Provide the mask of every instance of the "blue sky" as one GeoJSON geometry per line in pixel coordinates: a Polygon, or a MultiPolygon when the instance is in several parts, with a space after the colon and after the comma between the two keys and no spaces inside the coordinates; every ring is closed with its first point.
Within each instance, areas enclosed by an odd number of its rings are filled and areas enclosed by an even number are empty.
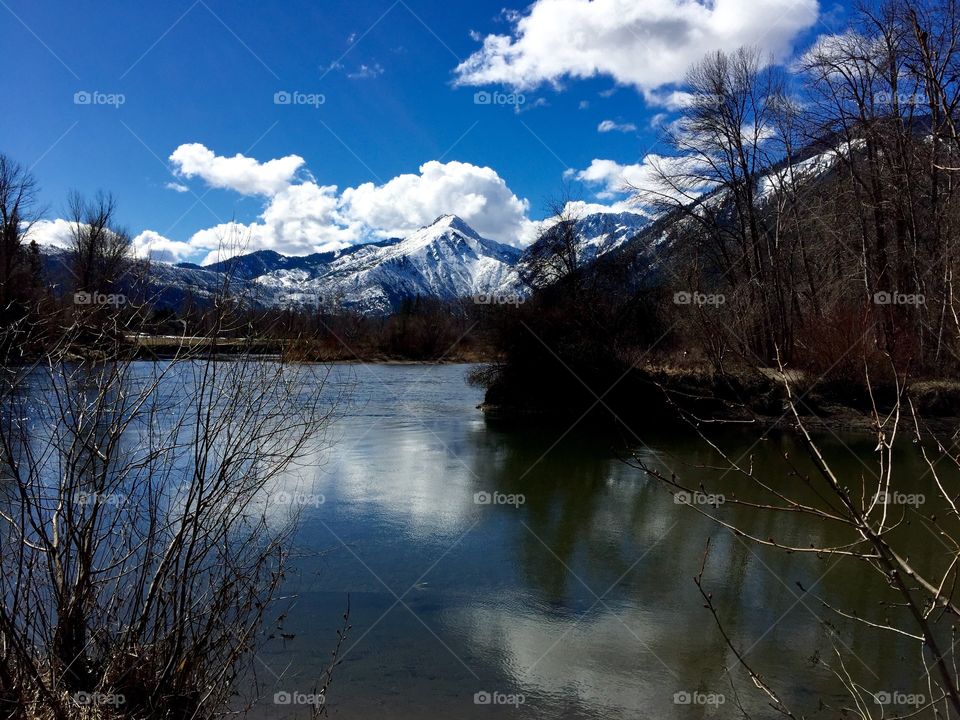
{"type": "Polygon", "coordinates": [[[445,212],[459,213],[485,235],[521,245],[567,179],[584,200],[619,209],[627,196],[617,191],[623,179],[642,179],[643,157],[657,150],[657,124],[675,115],[683,70],[709,49],[758,43],[784,63],[820,35],[843,29],[844,8],[808,0],[717,0],[706,5],[687,0],[570,0],[441,2],[422,0],[334,1],[172,0],[168,2],[0,0],[0,41],[14,64],[0,83],[16,110],[0,115],[0,150],[34,170],[48,208],[43,240],[55,237],[67,190],[111,190],[118,196],[121,221],[138,240],[138,247],[168,259],[213,260],[218,237],[235,221],[250,250],[265,247],[298,254],[406,232],[445,212]]]}

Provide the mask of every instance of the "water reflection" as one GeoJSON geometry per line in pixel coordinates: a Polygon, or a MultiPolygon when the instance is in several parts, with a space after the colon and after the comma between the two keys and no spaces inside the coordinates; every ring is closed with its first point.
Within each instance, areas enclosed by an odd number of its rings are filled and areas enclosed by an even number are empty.
{"type": "MultiPolygon", "coordinates": [[[[478,690],[524,694],[524,704],[494,711],[514,717],[738,717],[725,668],[735,664],[693,585],[708,536],[714,547],[704,577],[729,633],[788,698],[814,709],[819,699],[840,700],[842,691],[824,670],[811,670],[806,658],[831,651],[833,641],[851,652],[850,672],[875,687],[912,688],[917,679],[904,676],[899,658],[916,650],[890,637],[881,641],[829,612],[795,583],[843,606],[874,613],[878,578],[864,566],[838,568],[834,560],[756,548],[674,501],[664,488],[621,460],[630,449],[644,454],[645,460],[695,480],[719,462],[716,454],[696,438],[645,432],[641,440],[579,430],[556,442],[564,430],[506,426],[483,418],[475,408],[480,394],[465,384],[463,367],[366,366],[356,369],[357,402],[337,428],[339,440],[316,480],[327,502],[309,514],[298,540],[302,557],[289,589],[299,596],[285,623],[299,639],[269,647],[261,658],[281,679],[264,672],[265,689],[306,687],[324,665],[346,594],[351,593],[353,630],[330,699],[331,709],[353,717],[489,717],[491,708],[473,703],[478,690]],[[725,706],[677,706],[675,692],[725,693],[725,706]],[[477,505],[473,494],[484,491],[524,496],[523,505],[477,505]],[[820,621],[828,616],[838,633],[820,621]]],[[[810,470],[789,438],[773,435],[752,447],[756,435],[731,433],[724,446],[746,454],[776,482],[793,483],[810,470]]],[[[828,531],[815,534],[795,515],[753,517],[749,510],[724,508],[761,538],[773,535],[803,545],[840,541],[828,531]]],[[[869,456],[869,439],[846,438],[829,449],[845,473],[854,479],[869,472],[855,456],[869,456]]],[[[901,529],[914,539],[918,564],[939,550],[918,517],[901,529]]],[[[896,462],[923,489],[930,482],[908,446],[896,462]]],[[[741,673],[735,675],[744,705],[763,716],[767,708],[741,673]]],[[[750,492],[744,480],[731,473],[722,480],[723,491],[742,498],[750,492]]],[[[266,703],[259,711],[267,717],[285,717],[285,710],[266,703]]]]}

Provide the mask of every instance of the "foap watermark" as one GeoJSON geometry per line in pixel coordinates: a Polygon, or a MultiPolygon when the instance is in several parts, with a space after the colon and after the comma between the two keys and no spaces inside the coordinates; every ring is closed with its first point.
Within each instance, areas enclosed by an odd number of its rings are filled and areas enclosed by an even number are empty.
{"type": "Polygon", "coordinates": [[[502,705],[516,707],[525,703],[525,695],[517,693],[505,693],[497,691],[487,691],[483,690],[474,694],[473,699],[474,704],[479,705],[502,705]]]}
{"type": "Polygon", "coordinates": [[[80,691],[72,694],[72,700],[76,705],[88,707],[118,707],[126,703],[125,695],[118,693],[109,693],[80,691]]]}
{"type": "Polygon", "coordinates": [[[880,92],[873,95],[875,103],[879,105],[922,105],[926,104],[927,100],[925,96],[919,93],[900,93],[880,92]]]}
{"type": "Polygon", "coordinates": [[[273,702],[277,705],[302,705],[318,707],[325,705],[325,694],[313,692],[309,693],[294,691],[280,691],[274,694],[273,702]]]}
{"type": "Polygon", "coordinates": [[[317,493],[306,493],[282,491],[271,496],[271,504],[282,505],[310,506],[317,507],[325,503],[325,495],[317,493]]]}
{"type": "Polygon", "coordinates": [[[125,95],[121,93],[110,93],[98,91],[90,91],[82,90],[74,93],[73,98],[74,105],[110,106],[117,109],[126,102],[125,95]]]}
{"type": "Polygon", "coordinates": [[[698,92],[693,94],[688,100],[687,106],[698,108],[720,108],[727,100],[727,96],[722,94],[715,94],[698,92]]]}
{"type": "Polygon", "coordinates": [[[482,293],[473,296],[474,304],[483,305],[511,305],[518,306],[525,301],[525,297],[518,294],[502,294],[490,293],[488,294],[482,293]]]}
{"type": "Polygon", "coordinates": [[[308,93],[295,90],[291,91],[282,90],[274,93],[273,99],[274,105],[307,106],[311,106],[318,109],[320,105],[325,104],[325,95],[320,93],[308,93]]]}
{"type": "Polygon", "coordinates": [[[113,293],[87,292],[75,292],[73,298],[75,305],[109,305],[114,307],[126,304],[127,300],[123,294],[113,293]]]}
{"type": "Polygon", "coordinates": [[[505,505],[517,507],[525,504],[525,495],[521,494],[508,494],[495,491],[494,492],[482,491],[474,494],[474,503],[478,505],[505,505]]]}
{"type": "Polygon", "coordinates": [[[921,493],[904,493],[896,491],[881,491],[876,495],[876,500],[879,504],[907,506],[917,508],[925,503],[925,495],[921,493]]]}
{"type": "Polygon", "coordinates": [[[895,691],[880,691],[873,695],[875,702],[880,705],[893,705],[914,707],[915,708],[926,704],[926,698],[924,694],[906,693],[895,691]]]}
{"type": "Polygon", "coordinates": [[[681,305],[714,306],[718,306],[725,303],[725,295],[717,293],[713,294],[685,291],[679,291],[674,293],[673,300],[674,304],[681,305]]]}
{"type": "Polygon", "coordinates": [[[690,492],[682,491],[674,494],[674,504],[719,506],[725,503],[725,496],[721,494],[717,494],[697,492],[690,492]]]}
{"type": "Polygon", "coordinates": [[[87,506],[119,506],[127,503],[128,498],[125,494],[117,493],[82,492],[77,495],[77,504],[87,506]]]}
{"type": "Polygon", "coordinates": [[[716,706],[723,705],[726,701],[725,695],[718,693],[705,693],[697,691],[679,691],[673,694],[673,702],[677,705],[701,705],[705,706],[710,705],[716,706]]]}
{"type": "Polygon", "coordinates": [[[483,90],[474,93],[473,100],[474,104],[479,105],[493,105],[516,106],[523,105],[526,101],[525,96],[521,93],[507,93],[495,91],[493,92],[483,90]]]}
{"type": "Polygon", "coordinates": [[[895,292],[879,291],[874,294],[873,299],[874,303],[878,305],[917,305],[915,306],[925,305],[925,296],[921,294],[911,294],[895,292]]]}

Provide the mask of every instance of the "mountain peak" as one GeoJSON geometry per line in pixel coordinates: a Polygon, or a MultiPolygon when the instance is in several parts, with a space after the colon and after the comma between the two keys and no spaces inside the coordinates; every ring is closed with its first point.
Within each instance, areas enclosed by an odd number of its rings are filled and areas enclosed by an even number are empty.
{"type": "Polygon", "coordinates": [[[427,228],[444,229],[449,228],[460,232],[471,237],[479,238],[479,234],[461,218],[454,214],[444,214],[435,219],[427,228]]]}

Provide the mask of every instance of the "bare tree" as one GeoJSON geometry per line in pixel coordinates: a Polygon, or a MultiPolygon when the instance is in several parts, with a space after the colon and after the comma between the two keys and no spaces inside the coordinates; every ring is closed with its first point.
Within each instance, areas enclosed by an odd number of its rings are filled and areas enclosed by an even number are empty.
{"type": "MultiPolygon", "coordinates": [[[[201,343],[185,342],[172,360],[162,363],[135,363],[135,349],[124,337],[134,321],[125,316],[122,328],[99,322],[99,336],[88,338],[78,322],[33,365],[4,372],[0,397],[0,718],[66,718],[97,716],[214,718],[253,701],[251,683],[237,683],[254,671],[252,653],[264,639],[258,632],[283,580],[290,540],[303,505],[295,499],[312,493],[308,467],[297,466],[305,454],[322,451],[323,434],[339,397],[327,383],[329,367],[283,363],[253,355],[254,343],[231,343],[232,361],[217,360],[222,333],[214,331],[201,343]],[[96,350],[77,357],[81,346],[96,350]]],[[[231,303],[220,303],[215,329],[232,328],[231,303]]]]}
{"type": "MultiPolygon", "coordinates": [[[[744,355],[753,366],[770,362],[781,386],[787,422],[805,450],[804,459],[784,455],[789,477],[765,477],[748,457],[730,456],[701,420],[685,412],[678,393],[675,406],[721,459],[718,475],[697,482],[665,472],[639,457],[634,463],[682,499],[697,496],[726,497],[719,508],[692,502],[690,506],[745,542],[793,554],[817,555],[842,565],[863,564],[877,573],[873,608],[841,607],[824,597],[815,598],[838,618],[861,624],[872,633],[895,636],[914,651],[901,663],[927,686],[926,699],[910,716],[960,717],[960,676],[955,648],[960,520],[957,505],[960,477],[955,435],[934,433],[921,409],[916,371],[949,376],[957,356],[958,326],[953,287],[956,259],[958,145],[955,125],[960,99],[958,4],[908,1],[861,8],[851,31],[822,39],[802,60],[806,90],[797,104],[778,82],[768,82],[748,54],[710,56],[689,76],[694,102],[670,137],[680,153],[662,167],[659,184],[642,195],[675,215],[676,259],[670,269],[746,297],[757,315],[733,311],[715,330],[741,336],[744,355]],[[868,473],[844,474],[816,434],[804,394],[842,364],[845,380],[865,389],[875,456],[860,458],[868,473]],[[919,510],[896,502],[913,478],[903,477],[894,456],[909,441],[922,459],[937,491],[919,510]],[[913,558],[905,524],[924,524],[941,543],[922,558],[913,558]],[[807,543],[787,535],[776,519],[788,516],[805,519],[807,543]],[[824,361],[819,366],[802,364],[818,349],[824,361]],[[720,100],[714,107],[698,99],[715,93],[720,100]],[[920,300],[903,304],[890,301],[896,294],[920,300]],[[790,324],[803,328],[795,345],[790,324]],[[764,128],[754,135],[739,128],[764,128]]],[[[791,718],[804,716],[745,655],[746,640],[724,625],[724,613],[706,589],[702,566],[695,582],[737,662],[778,713],[791,718]]],[[[865,682],[849,669],[850,650],[838,644],[834,659],[817,658],[847,689],[853,706],[831,709],[865,719],[882,714],[865,682]]]]}
{"type": "Polygon", "coordinates": [[[40,216],[41,212],[38,203],[36,181],[29,171],[4,154],[0,154],[0,317],[4,326],[10,319],[11,303],[24,299],[25,280],[30,274],[31,266],[24,240],[33,224],[40,216]]]}
{"type": "Polygon", "coordinates": [[[86,199],[79,193],[74,191],[68,196],[68,212],[70,224],[70,260],[77,290],[88,292],[111,292],[127,268],[131,246],[129,234],[123,229],[116,226],[116,200],[111,193],[98,192],[91,201],[86,199]]]}
{"type": "Polygon", "coordinates": [[[578,289],[580,273],[584,264],[576,223],[580,218],[574,208],[569,193],[565,191],[560,198],[549,203],[550,216],[544,223],[535,241],[527,250],[518,269],[521,281],[530,288],[541,288],[563,282],[574,292],[578,289]]]}
{"type": "MultiPolygon", "coordinates": [[[[855,479],[841,475],[828,458],[807,419],[793,377],[780,366],[780,373],[791,423],[816,471],[811,475],[800,468],[795,458],[783,457],[791,471],[789,479],[764,477],[747,458],[728,455],[692,416],[685,415],[705,442],[721,456],[724,465],[717,468],[717,482],[701,481],[694,486],[675,474],[668,475],[637,456],[634,464],[667,487],[680,501],[746,541],[790,553],[812,554],[841,563],[862,563],[876,571],[879,581],[874,612],[830,605],[824,597],[815,598],[837,616],[862,624],[872,632],[893,634],[916,644],[917,656],[907,667],[928,685],[930,693],[916,715],[928,711],[932,717],[960,715],[960,679],[951,628],[960,612],[956,596],[960,539],[957,503],[960,460],[953,456],[917,413],[909,383],[901,383],[895,404],[889,410],[873,405],[873,431],[877,440],[874,470],[855,479]],[[905,433],[913,437],[938,491],[937,498],[924,498],[923,516],[916,512],[916,520],[927,525],[944,544],[933,565],[912,563],[908,541],[898,530],[915,511],[896,498],[904,496],[904,479],[898,476],[894,459],[895,441],[905,433]],[[815,542],[805,545],[777,534],[775,518],[788,514],[804,518],[809,524],[808,538],[834,538],[830,545],[815,542]],[[689,501],[696,497],[723,497],[722,506],[711,507],[689,501]],[[766,529],[762,535],[742,521],[744,511],[766,529]],[[751,491],[731,493],[734,479],[746,480],[751,491]]],[[[762,671],[747,665],[702,583],[703,567],[696,580],[728,644],[755,684],[776,701],[775,708],[788,717],[799,717],[803,714],[788,708],[771,686],[762,680],[762,671]]],[[[837,647],[838,666],[820,661],[840,678],[860,709],[856,717],[871,719],[872,694],[843,667],[850,648],[837,647]],[[865,691],[871,701],[862,702],[865,691]]]]}
{"type": "Polygon", "coordinates": [[[650,187],[637,188],[637,202],[679,217],[689,252],[681,266],[707,269],[699,280],[729,288],[732,299],[741,298],[735,312],[731,307],[731,320],[741,326],[737,335],[746,342],[751,353],[770,359],[782,323],[777,321],[787,314],[788,296],[782,277],[777,271],[780,248],[772,242],[761,207],[759,180],[774,162],[776,116],[783,96],[783,77],[754,49],[742,48],[730,54],[720,51],[710,54],[691,68],[686,77],[690,100],[680,119],[666,129],[664,139],[674,154],[654,161],[655,178],[650,187]]]}

